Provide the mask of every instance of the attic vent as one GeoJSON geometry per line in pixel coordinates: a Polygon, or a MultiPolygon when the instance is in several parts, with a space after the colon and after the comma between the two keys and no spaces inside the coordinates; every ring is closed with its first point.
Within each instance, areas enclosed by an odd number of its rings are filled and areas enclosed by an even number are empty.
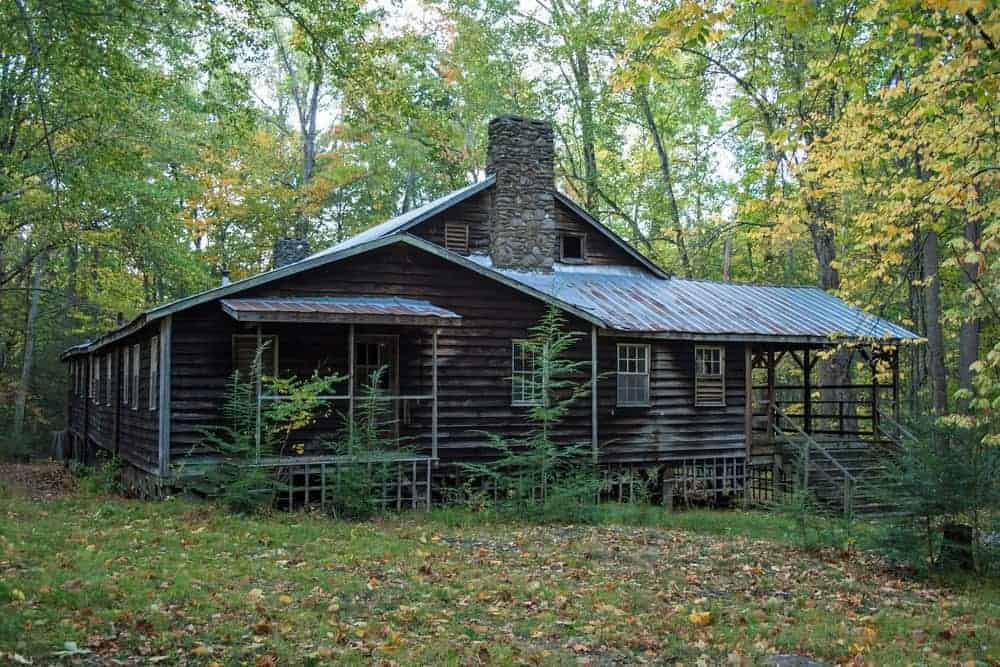
{"type": "Polygon", "coordinates": [[[462,254],[468,254],[469,250],[469,229],[468,225],[460,224],[445,224],[445,248],[451,251],[462,254]]]}

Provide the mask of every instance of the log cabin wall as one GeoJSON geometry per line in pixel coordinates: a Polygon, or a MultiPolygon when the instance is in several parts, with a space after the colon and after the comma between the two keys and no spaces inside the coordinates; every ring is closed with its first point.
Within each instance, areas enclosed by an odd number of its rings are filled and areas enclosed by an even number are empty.
{"type": "Polygon", "coordinates": [[[78,443],[86,443],[119,457],[125,462],[147,473],[155,473],[157,469],[158,443],[158,410],[149,410],[149,395],[150,353],[152,337],[158,333],[158,327],[154,325],[92,353],[73,357],[70,363],[78,363],[82,365],[80,386],[77,392],[75,383],[70,389],[68,428],[78,443]],[[130,404],[123,404],[122,370],[123,356],[127,350],[130,355],[133,344],[141,345],[138,401],[134,410],[130,404]],[[93,357],[100,360],[100,373],[96,396],[89,397],[93,357]],[[110,379],[107,369],[109,362],[111,366],[110,379]]]}
{"type": "Polygon", "coordinates": [[[746,453],[744,344],[725,345],[725,406],[695,406],[694,355],[695,343],[687,341],[654,341],[601,337],[598,346],[599,371],[608,374],[599,384],[599,437],[603,461],[620,463],[649,463],[688,458],[723,456],[742,456],[746,453]],[[616,377],[617,343],[635,343],[650,344],[650,403],[643,407],[617,407],[617,384],[616,377]]]}
{"type": "MultiPolygon", "coordinates": [[[[461,327],[442,327],[439,339],[439,455],[442,461],[474,460],[490,453],[484,446],[487,431],[513,436],[524,434],[527,408],[511,406],[511,340],[525,337],[544,312],[544,304],[444,260],[406,246],[395,245],[246,292],[246,297],[289,296],[390,295],[428,300],[463,316],[461,327]]],[[[218,422],[227,377],[232,373],[231,336],[239,331],[251,333],[223,313],[218,303],[208,303],[173,316],[171,460],[178,461],[200,441],[199,427],[218,422]]],[[[346,325],[264,325],[264,332],[279,334],[279,368],[309,373],[320,363],[328,370],[346,370],[346,325]]],[[[390,332],[400,337],[400,385],[407,392],[431,393],[431,330],[415,327],[358,327],[355,334],[390,332]]],[[[431,407],[428,401],[413,406],[407,424],[401,425],[401,435],[416,437],[405,444],[429,450],[431,407]]],[[[588,401],[580,401],[559,437],[589,442],[590,414],[588,401]]],[[[573,354],[582,359],[589,358],[589,342],[584,336],[573,354]]],[[[581,322],[573,323],[582,333],[590,330],[581,322]]]]}

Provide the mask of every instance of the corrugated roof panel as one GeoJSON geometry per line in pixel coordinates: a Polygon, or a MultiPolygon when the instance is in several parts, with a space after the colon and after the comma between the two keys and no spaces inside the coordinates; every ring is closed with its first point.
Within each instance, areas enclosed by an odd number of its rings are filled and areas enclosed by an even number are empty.
{"type": "MultiPolygon", "coordinates": [[[[586,312],[608,323],[609,328],[636,333],[668,333],[706,335],[738,335],[786,337],[836,337],[914,339],[920,338],[906,329],[848,304],[816,287],[791,287],[744,284],[656,277],[644,272],[625,270],[621,267],[580,267],[567,267],[550,273],[529,272],[492,268],[503,275],[586,312]]],[[[489,267],[489,259],[478,255],[477,262],[489,267]]]]}
{"type": "Polygon", "coordinates": [[[426,301],[398,297],[360,296],[355,297],[281,298],[258,298],[224,299],[220,302],[228,310],[240,313],[320,313],[344,315],[373,315],[427,317],[454,319],[460,319],[459,315],[452,311],[426,301]]]}

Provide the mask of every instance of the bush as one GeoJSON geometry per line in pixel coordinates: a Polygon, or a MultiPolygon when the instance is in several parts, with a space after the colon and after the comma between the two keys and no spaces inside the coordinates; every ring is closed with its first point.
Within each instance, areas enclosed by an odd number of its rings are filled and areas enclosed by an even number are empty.
{"type": "Polygon", "coordinates": [[[561,444],[555,442],[553,432],[575,402],[589,395],[591,383],[580,380],[590,363],[570,360],[566,355],[579,338],[579,334],[565,330],[565,320],[556,308],[549,308],[539,324],[531,330],[526,346],[535,359],[535,375],[526,381],[531,383],[530,394],[539,398],[527,411],[531,429],[525,438],[509,439],[487,433],[490,447],[497,457],[488,463],[465,464],[461,467],[481,484],[486,493],[466,492],[478,504],[489,502],[497,512],[540,521],[589,521],[593,518],[602,480],[589,443],[561,444]]]}
{"type": "Polygon", "coordinates": [[[192,477],[189,488],[216,499],[232,512],[251,513],[273,506],[277,495],[279,483],[273,470],[255,465],[261,458],[288,455],[290,437],[297,430],[307,426],[329,409],[329,404],[319,400],[320,396],[331,393],[333,387],[344,379],[340,376],[322,376],[315,374],[307,380],[297,379],[260,378],[270,393],[282,396],[283,400],[266,402],[260,409],[260,434],[258,443],[258,408],[256,392],[262,350],[257,350],[250,377],[243,378],[238,370],[228,379],[222,413],[225,424],[201,430],[202,440],[192,453],[199,450],[211,459],[201,473],[192,477]]]}
{"type": "Polygon", "coordinates": [[[923,572],[968,568],[978,572],[997,571],[1000,558],[997,546],[988,544],[1000,529],[1000,449],[986,443],[991,428],[986,425],[968,427],[942,420],[917,423],[914,436],[900,452],[889,459],[887,477],[882,486],[885,506],[893,508],[877,546],[889,557],[923,572]]]}

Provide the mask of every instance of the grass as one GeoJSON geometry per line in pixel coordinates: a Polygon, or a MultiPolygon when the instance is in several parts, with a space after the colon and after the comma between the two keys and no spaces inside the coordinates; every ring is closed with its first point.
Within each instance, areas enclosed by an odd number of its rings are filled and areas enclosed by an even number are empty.
{"type": "Polygon", "coordinates": [[[699,661],[753,664],[770,654],[797,653],[828,661],[866,660],[865,664],[996,664],[1000,659],[1000,596],[995,586],[953,584],[949,587],[902,579],[860,554],[804,553],[791,544],[795,526],[779,516],[750,512],[677,512],[607,506],[600,526],[529,526],[506,523],[457,510],[405,514],[365,523],[336,522],[322,516],[278,513],[264,517],[234,517],[205,504],[177,499],[160,502],[131,501],[85,491],[42,502],[6,494],[0,501],[0,660],[18,655],[44,665],[79,656],[139,664],[454,664],[693,664],[699,661]]]}

